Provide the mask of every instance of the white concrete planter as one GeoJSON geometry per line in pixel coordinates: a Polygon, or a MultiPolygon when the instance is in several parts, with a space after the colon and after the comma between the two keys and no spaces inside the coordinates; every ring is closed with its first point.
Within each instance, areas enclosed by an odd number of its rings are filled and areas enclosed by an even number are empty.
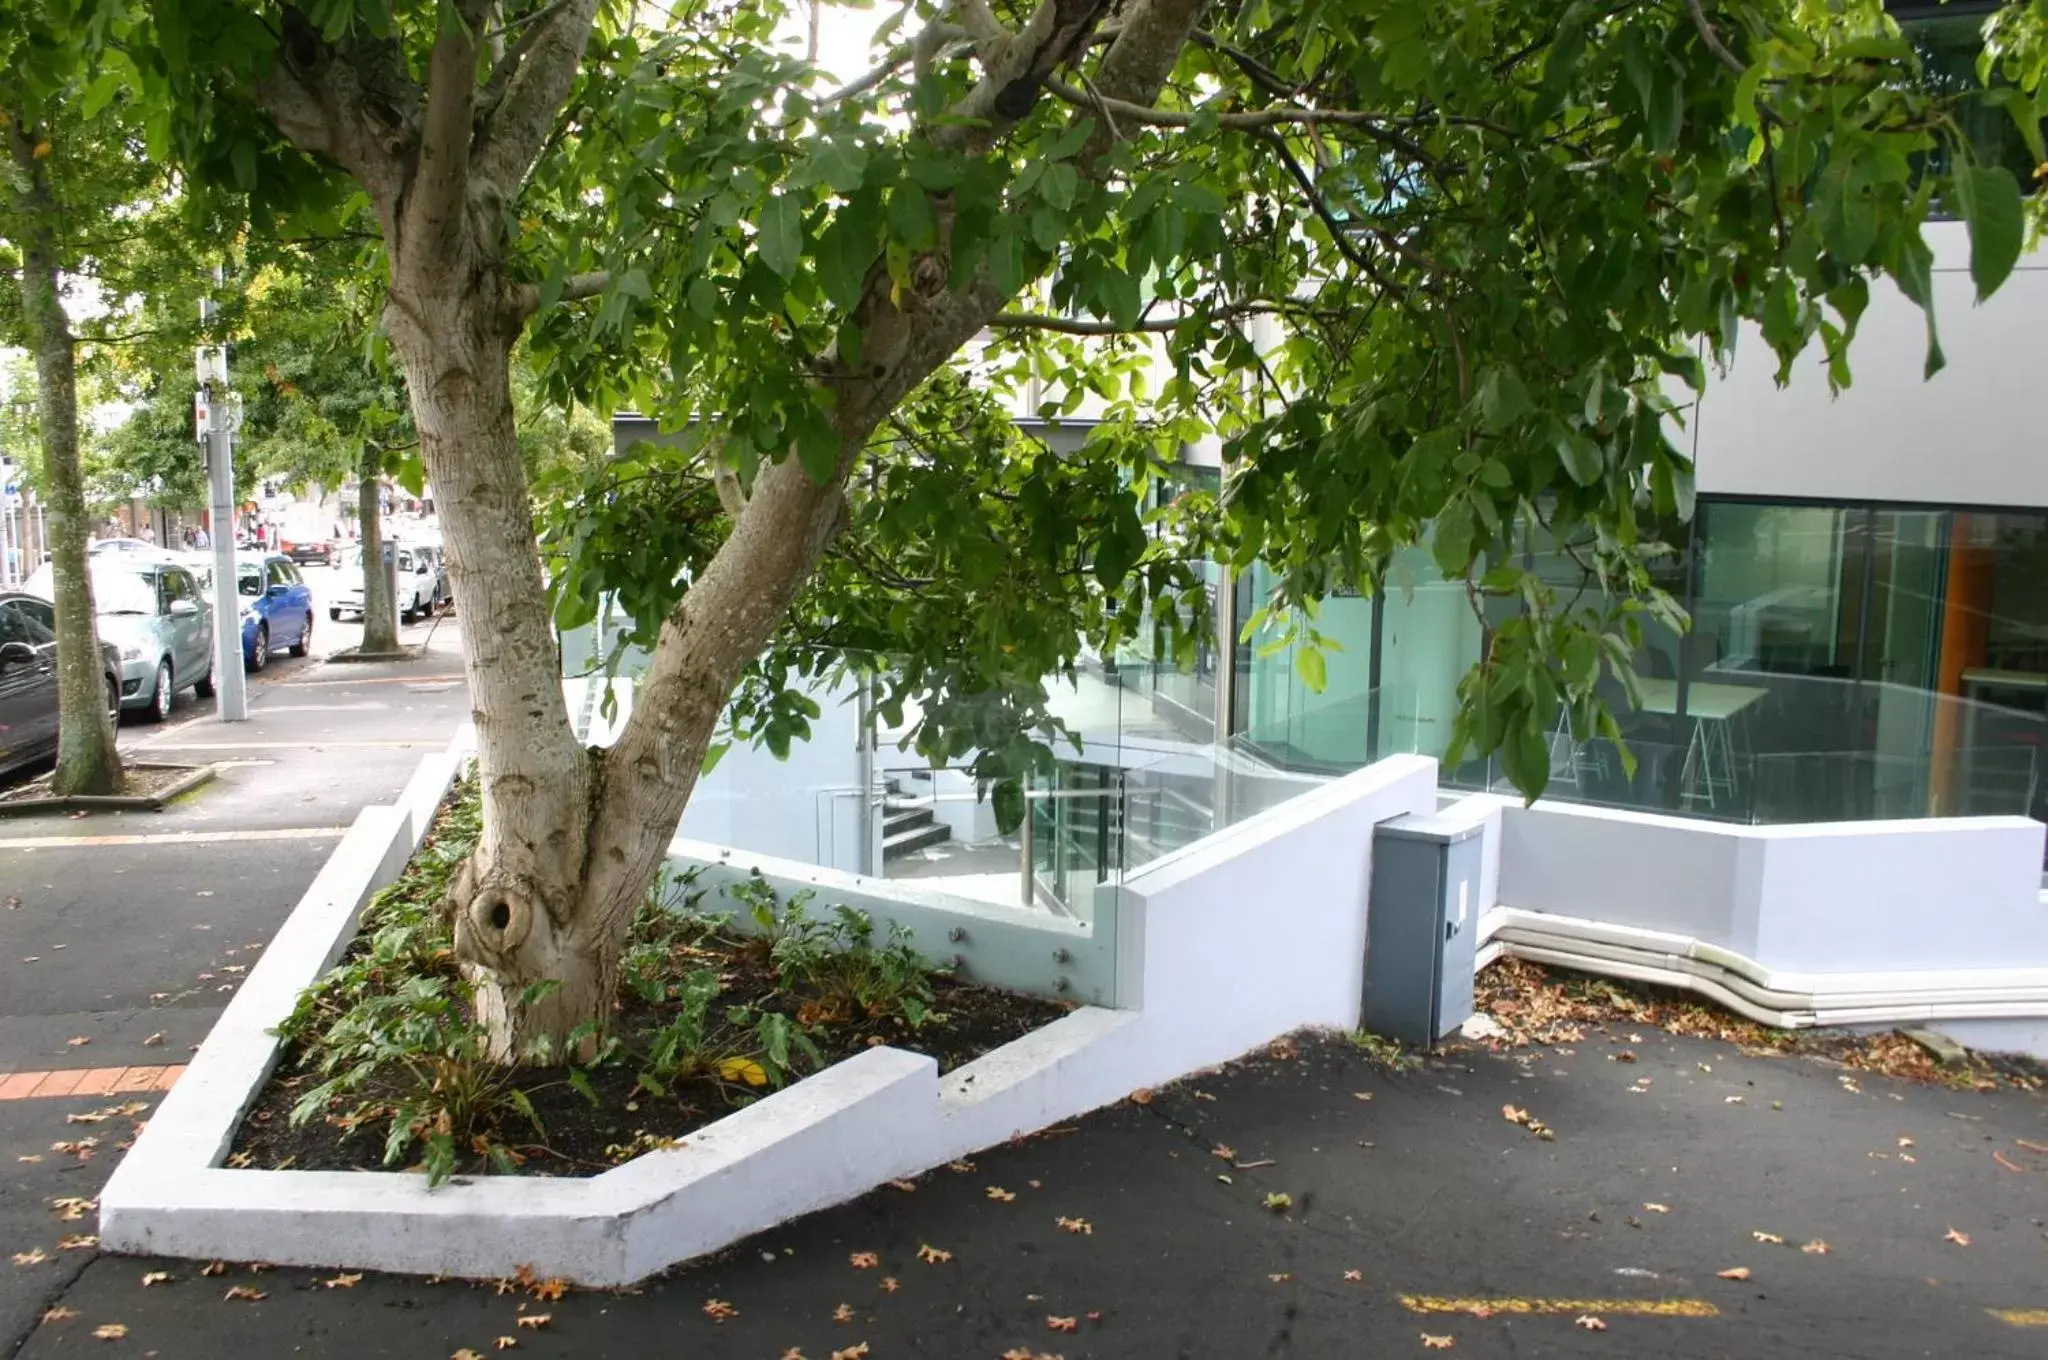
{"type": "Polygon", "coordinates": [[[424,762],[398,807],[365,808],[101,1195],[100,1244],[112,1251],[478,1277],[509,1276],[522,1266],[587,1287],[624,1284],[776,1224],[1231,1058],[1303,1025],[1354,1026],[1358,1015],[1372,828],[1377,821],[1435,806],[1435,762],[1408,756],[1359,772],[1208,838],[1105,891],[1102,909],[1117,912],[1118,994],[1138,999],[1134,1009],[1082,1008],[943,1077],[928,1056],[873,1048],[695,1132],[679,1144],[590,1178],[462,1177],[431,1190],[422,1174],[245,1170],[222,1166],[239,1121],[266,1083],[281,1046],[271,1031],[350,942],[363,904],[402,869],[464,757],[462,740],[424,762]]]}

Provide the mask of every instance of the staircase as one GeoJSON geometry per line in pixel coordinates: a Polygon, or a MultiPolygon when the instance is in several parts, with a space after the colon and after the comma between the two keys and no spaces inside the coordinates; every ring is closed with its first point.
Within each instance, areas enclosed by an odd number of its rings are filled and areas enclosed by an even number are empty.
{"type": "Polygon", "coordinates": [[[929,799],[906,796],[897,778],[890,777],[885,780],[885,793],[883,803],[883,858],[885,862],[949,840],[951,833],[949,828],[936,822],[929,799]]]}

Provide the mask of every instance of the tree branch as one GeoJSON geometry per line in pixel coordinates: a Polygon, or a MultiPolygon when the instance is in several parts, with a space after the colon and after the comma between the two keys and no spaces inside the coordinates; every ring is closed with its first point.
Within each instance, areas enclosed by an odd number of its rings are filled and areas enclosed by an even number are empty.
{"type": "Polygon", "coordinates": [[[593,27],[598,0],[563,0],[559,7],[535,23],[521,38],[521,59],[505,80],[485,118],[475,154],[475,176],[480,186],[508,201],[524,179],[549,136],[572,85],[593,27]]]}
{"type": "Polygon", "coordinates": [[[1170,333],[1178,327],[1182,317],[1141,320],[1130,325],[1038,313],[1000,313],[988,319],[988,326],[995,329],[1022,330],[1037,330],[1077,336],[1108,336],[1143,333],[1170,333]]]}
{"type": "MultiPolygon", "coordinates": [[[[572,274],[565,279],[556,299],[557,304],[592,299],[601,294],[610,283],[609,271],[598,270],[572,274]]],[[[517,283],[507,289],[507,306],[514,321],[523,322],[541,308],[541,288],[534,283],[517,283]]]]}
{"type": "Polygon", "coordinates": [[[471,151],[476,92],[475,75],[480,45],[479,17],[468,12],[455,0],[441,0],[436,13],[438,31],[430,53],[420,143],[407,191],[400,240],[392,244],[393,267],[403,262],[417,262],[416,267],[439,270],[447,266],[466,223],[469,199],[471,151]]]}
{"type": "Polygon", "coordinates": [[[1722,41],[1711,25],[1705,13],[1700,0],[1686,0],[1686,5],[1695,27],[1709,50],[1721,63],[1738,76],[1745,75],[1747,68],[1722,41]]]}

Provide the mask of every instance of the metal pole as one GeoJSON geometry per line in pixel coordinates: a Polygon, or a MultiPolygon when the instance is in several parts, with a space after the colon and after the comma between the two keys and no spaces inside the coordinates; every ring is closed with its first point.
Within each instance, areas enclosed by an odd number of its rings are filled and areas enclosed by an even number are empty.
{"type": "MultiPolygon", "coordinates": [[[[248,717],[246,683],[242,661],[240,608],[236,577],[234,519],[234,494],[226,349],[210,348],[201,352],[200,391],[207,413],[207,457],[214,564],[214,679],[217,690],[217,717],[224,722],[246,721],[248,717]]],[[[214,307],[211,299],[202,301],[202,321],[212,321],[214,307]]]]}

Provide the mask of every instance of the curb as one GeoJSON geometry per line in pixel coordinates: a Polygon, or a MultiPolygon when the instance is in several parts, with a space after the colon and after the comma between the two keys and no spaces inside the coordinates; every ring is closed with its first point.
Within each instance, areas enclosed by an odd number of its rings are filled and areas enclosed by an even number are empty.
{"type": "Polygon", "coordinates": [[[176,763],[138,761],[128,765],[128,769],[183,769],[188,774],[150,795],[78,795],[24,799],[0,803],[0,818],[19,817],[55,811],[91,810],[96,811],[160,811],[172,800],[212,780],[219,768],[213,764],[192,766],[176,763]]]}
{"type": "Polygon", "coordinates": [[[359,649],[352,648],[328,654],[322,659],[324,664],[349,664],[419,660],[425,655],[425,646],[417,644],[403,644],[395,651],[364,652],[359,649]]]}

